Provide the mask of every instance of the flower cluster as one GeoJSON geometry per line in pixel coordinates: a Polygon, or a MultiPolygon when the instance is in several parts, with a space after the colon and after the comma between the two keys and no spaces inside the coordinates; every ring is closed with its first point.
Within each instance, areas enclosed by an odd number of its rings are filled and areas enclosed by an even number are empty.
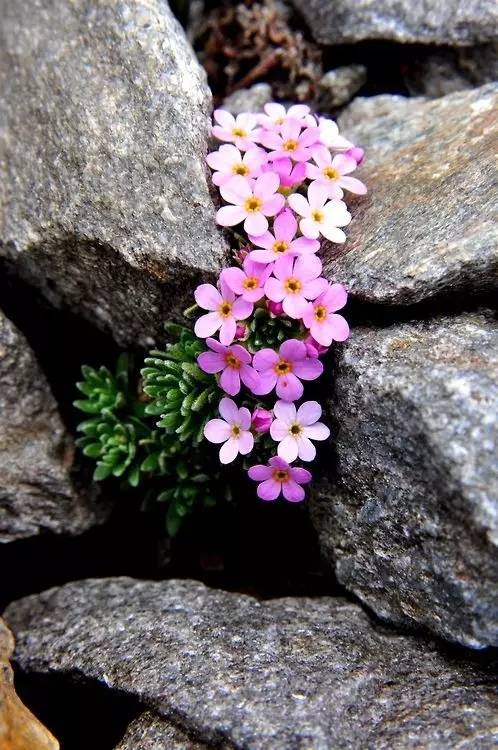
{"type": "Polygon", "coordinates": [[[305,382],[317,380],[323,372],[322,357],[334,341],[343,342],[350,333],[345,317],[337,313],[348,301],[345,288],[322,277],[322,263],[318,255],[321,239],[340,244],[347,238],[343,230],[352,220],[344,199],[345,193],[366,194],[366,185],[351,175],[363,158],[363,151],[341,136],[334,120],[313,116],[306,105],[286,107],[272,102],[259,114],[240,114],[236,118],[224,110],[215,110],[213,134],[223,144],[206,158],[225,204],[216,212],[219,226],[244,228],[244,244],[234,254],[238,264],[221,271],[217,286],[202,283],[195,291],[196,304],[205,312],[195,321],[195,334],[206,341],[207,350],[200,353],[196,362],[202,371],[216,376],[220,389],[226,394],[219,402],[220,418],[208,420],[203,432],[209,442],[221,444],[219,455],[222,464],[230,463],[240,454],[244,456],[256,450],[257,441],[274,448],[268,463],[250,466],[249,477],[258,482],[257,495],[264,500],[274,500],[281,494],[292,503],[305,499],[303,486],[312,480],[309,470],[293,465],[297,459],[310,463],[316,456],[315,442],[327,439],[330,431],[320,420],[322,408],[314,399],[295,404],[303,398],[305,382]],[[263,326],[259,341],[264,339],[264,325],[260,321],[262,309],[267,321],[290,320],[298,332],[282,341],[278,347],[254,346],[254,325],[263,326]],[[238,406],[233,397],[240,397],[244,405],[238,406]]]}

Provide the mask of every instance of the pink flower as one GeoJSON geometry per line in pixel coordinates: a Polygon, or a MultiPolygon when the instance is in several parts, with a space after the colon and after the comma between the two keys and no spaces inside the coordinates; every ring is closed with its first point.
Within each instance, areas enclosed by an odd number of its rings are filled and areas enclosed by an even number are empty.
{"type": "Polygon", "coordinates": [[[274,103],[267,103],[264,107],[265,114],[258,117],[259,121],[261,125],[268,130],[276,131],[280,130],[282,125],[290,118],[299,122],[304,126],[306,123],[306,118],[310,111],[309,107],[305,105],[291,105],[287,111],[282,104],[274,103]]]}
{"type": "Polygon", "coordinates": [[[279,175],[280,181],[280,190],[286,194],[299,185],[306,178],[306,163],[300,162],[293,164],[290,158],[283,158],[281,159],[275,159],[271,164],[267,164],[262,167],[262,171],[274,171],[279,175]]]}
{"type": "Polygon", "coordinates": [[[311,158],[311,154],[310,147],[319,140],[319,129],[316,127],[308,127],[301,133],[301,123],[297,120],[291,119],[287,119],[281,127],[281,133],[270,131],[262,131],[260,137],[260,141],[267,149],[272,149],[269,155],[270,160],[289,157],[293,160],[299,162],[305,162],[311,158]]]}
{"type": "Polygon", "coordinates": [[[283,305],[279,302],[277,303],[267,299],[266,303],[266,307],[269,313],[275,317],[279,316],[283,314],[283,305]]]}
{"type": "Polygon", "coordinates": [[[264,250],[253,250],[250,254],[251,259],[259,263],[270,263],[288,254],[292,256],[300,254],[309,254],[317,252],[320,246],[318,241],[302,237],[294,239],[297,231],[297,222],[292,211],[285,209],[275,218],[273,226],[273,234],[267,231],[259,237],[248,235],[251,242],[264,250]]]}
{"type": "Polygon", "coordinates": [[[232,396],[236,395],[240,392],[241,380],[251,390],[259,383],[259,376],[250,365],[252,358],[250,354],[243,346],[237,344],[226,347],[213,338],[208,338],[206,342],[211,351],[201,353],[197,359],[199,367],[206,373],[213,374],[221,372],[220,385],[225,392],[232,396]]]}
{"type": "Polygon", "coordinates": [[[322,345],[317,342],[312,336],[308,336],[304,341],[308,355],[313,358],[317,358],[328,352],[329,348],[322,345]]]}
{"type": "Polygon", "coordinates": [[[260,434],[263,434],[269,431],[273,418],[272,412],[260,407],[256,407],[252,415],[252,426],[255,431],[260,434]]]}
{"type": "Polygon", "coordinates": [[[243,455],[250,453],[254,444],[254,437],[250,431],[251,417],[249,410],[244,407],[238,408],[233,400],[226,397],[220,400],[219,411],[222,419],[213,419],[207,422],[204,429],[204,435],[211,443],[223,443],[219,453],[221,464],[227,464],[233,461],[239,453],[243,455]]]}
{"type": "Polygon", "coordinates": [[[259,130],[256,116],[248,113],[239,114],[236,118],[226,110],[218,109],[214,111],[213,115],[218,125],[213,126],[212,133],[217,139],[235,144],[238,149],[245,151],[254,147],[254,143],[258,140],[259,130]]]}
{"type": "Polygon", "coordinates": [[[303,468],[289,466],[286,461],[279,457],[274,457],[269,460],[269,465],[256,465],[251,467],[248,472],[250,478],[261,483],[257,487],[257,494],[260,499],[267,501],[276,500],[282,492],[286,500],[293,502],[299,502],[303,500],[305,496],[305,492],[301,485],[309,483],[312,478],[311,472],[303,468]]]}
{"type": "Polygon", "coordinates": [[[339,129],[337,125],[334,121],[327,118],[319,118],[319,142],[328,148],[338,151],[344,151],[353,147],[354,145],[350,141],[339,135],[339,129]]]}
{"type": "Polygon", "coordinates": [[[349,335],[349,326],[343,316],[334,313],[347,303],[347,292],[341,284],[332,284],[320,296],[308,304],[302,316],[303,322],[309,330],[314,340],[324,347],[329,347],[333,341],[345,341],[349,335]]]}
{"type": "Polygon", "coordinates": [[[223,226],[232,226],[244,221],[244,229],[246,233],[258,236],[263,234],[268,228],[267,216],[273,216],[281,210],[285,203],[285,198],[277,192],[279,184],[279,178],[275,173],[269,172],[263,174],[256,179],[253,185],[245,178],[239,175],[233,177],[226,183],[220,187],[221,194],[226,201],[235,205],[221,207],[217,213],[217,222],[223,226]]]}
{"type": "Polygon", "coordinates": [[[318,420],[322,413],[321,405],[315,401],[307,401],[302,404],[297,411],[295,404],[284,401],[277,401],[274,408],[275,419],[272,423],[270,430],[271,437],[278,443],[278,455],[290,464],[298,457],[304,461],[312,461],[316,455],[316,449],[311,440],[326,440],[330,434],[329,428],[318,420]]]}
{"type": "Polygon", "coordinates": [[[353,158],[356,162],[358,167],[363,162],[364,158],[364,149],[355,146],[352,148],[347,150],[343,155],[353,158]]]}
{"type": "Polygon", "coordinates": [[[243,261],[243,269],[236,267],[232,267],[225,269],[222,273],[224,279],[233,292],[242,296],[242,298],[254,303],[260,300],[264,295],[264,285],[271,273],[272,269],[272,265],[254,262],[250,256],[243,261]]]}
{"type": "Polygon", "coordinates": [[[334,200],[327,202],[328,194],[327,188],[317,182],[312,182],[308,189],[308,199],[298,193],[291,194],[288,199],[289,204],[294,211],[303,217],[300,221],[299,226],[304,236],[315,239],[321,234],[328,239],[337,243],[343,243],[347,237],[339,227],[348,225],[351,220],[351,215],[342,201],[334,200]]]}
{"type": "Polygon", "coordinates": [[[233,144],[224,144],[218,150],[207,155],[206,160],[209,166],[215,171],[212,177],[214,185],[221,186],[235,175],[251,178],[256,178],[261,174],[262,166],[267,160],[267,155],[265,151],[257,147],[250,148],[243,156],[240,151],[233,144]]]}
{"type": "Polygon", "coordinates": [[[293,257],[287,254],[276,261],[273,270],[274,277],[269,278],[265,285],[265,292],[267,297],[274,302],[282,302],[284,311],[290,318],[300,319],[307,306],[308,300],[313,300],[321,294],[327,287],[327,281],[320,277],[322,266],[320,259],[315,255],[293,257]]]}
{"type": "Polygon", "coordinates": [[[253,367],[260,373],[260,382],[253,392],[257,395],[267,395],[276,385],[276,392],[279,398],[288,401],[296,400],[301,397],[304,389],[300,380],[313,380],[319,377],[323,371],[323,365],[319,360],[308,357],[304,342],[296,339],[291,339],[286,341],[281,345],[278,353],[268,347],[256,353],[253,359],[253,367]]]}
{"type": "Polygon", "coordinates": [[[253,311],[253,304],[241,298],[236,299],[234,293],[228,286],[221,275],[220,280],[221,293],[212,284],[201,284],[195,291],[195,299],[198,305],[211,312],[200,317],[195,323],[194,332],[200,338],[206,338],[213,335],[216,331],[220,330],[220,342],[227,346],[232,343],[235,336],[237,321],[247,319],[253,311]]]}
{"type": "Polygon", "coordinates": [[[356,169],[357,165],[354,159],[343,154],[339,154],[333,157],[328,149],[322,146],[313,148],[313,158],[317,166],[309,163],[306,166],[306,173],[308,178],[316,181],[328,188],[328,198],[342,198],[343,194],[342,188],[359,195],[364,195],[367,191],[366,186],[359,180],[355,178],[346,176],[356,169]]]}
{"type": "Polygon", "coordinates": [[[237,323],[235,337],[237,340],[244,339],[247,333],[247,326],[243,323],[237,323]]]}

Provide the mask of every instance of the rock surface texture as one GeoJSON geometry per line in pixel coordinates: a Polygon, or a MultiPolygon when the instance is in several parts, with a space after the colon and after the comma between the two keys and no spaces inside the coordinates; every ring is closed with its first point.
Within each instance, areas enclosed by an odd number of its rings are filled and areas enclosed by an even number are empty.
{"type": "Polygon", "coordinates": [[[330,407],[339,426],[334,442],[337,461],[337,484],[323,487],[311,509],[323,552],[335,566],[338,579],[381,617],[393,622],[426,627],[446,638],[470,646],[498,645],[498,428],[495,414],[498,401],[498,324],[486,315],[468,314],[434,321],[395,325],[382,329],[357,328],[339,356],[335,370],[335,393],[330,407]]]}
{"type": "Polygon", "coordinates": [[[355,748],[439,748],[491,748],[496,740],[497,697],[493,685],[496,664],[481,668],[466,655],[454,655],[450,658],[429,641],[405,636],[374,626],[359,606],[337,598],[300,599],[292,598],[260,602],[249,596],[209,589],[194,581],[141,582],[125,578],[80,581],[11,603],[4,614],[17,639],[16,659],[24,670],[81,675],[132,694],[195,740],[210,746],[256,750],[355,748]]]}
{"type": "Polygon", "coordinates": [[[189,296],[192,288],[202,277],[211,278],[219,270],[225,249],[214,222],[214,211],[207,184],[204,166],[211,100],[205,77],[181,28],[164,0],[72,0],[25,0],[0,0],[0,205],[0,251],[20,275],[40,288],[52,304],[65,305],[112,333],[120,343],[146,344],[161,332],[162,321],[189,296]]]}
{"type": "Polygon", "coordinates": [[[84,493],[75,488],[70,475],[74,452],[72,444],[59,416],[55,400],[33,353],[24,337],[0,311],[0,543],[34,535],[47,531],[58,533],[79,533],[101,519],[102,512],[84,493]]]}
{"type": "Polygon", "coordinates": [[[328,112],[345,104],[350,101],[353,97],[366,82],[367,78],[367,70],[364,65],[354,64],[352,65],[344,66],[328,71],[322,78],[319,83],[318,88],[319,94],[318,107],[321,112],[328,112]]]}
{"type": "Polygon", "coordinates": [[[15,691],[13,673],[9,661],[14,649],[14,639],[4,622],[0,618],[0,750],[59,750],[59,743],[53,736],[22,703],[15,691]]]}
{"type": "Polygon", "coordinates": [[[408,0],[355,0],[291,0],[306,20],[316,41],[323,44],[334,44],[351,43],[365,40],[380,39],[402,42],[465,45],[491,41],[498,36],[498,10],[494,0],[445,0],[441,2],[415,2],[408,0]]]}
{"type": "Polygon", "coordinates": [[[186,734],[173,726],[159,716],[147,711],[130,724],[126,733],[116,750],[206,750],[210,746],[193,740],[186,734]]]}
{"type": "Polygon", "coordinates": [[[344,283],[356,298],[369,302],[406,305],[428,300],[437,296],[487,292],[498,288],[498,186],[494,156],[498,127],[498,84],[490,84],[475,90],[455,94],[432,101],[385,96],[356,100],[338,121],[348,138],[366,149],[366,160],[358,175],[368,184],[369,194],[352,205],[353,221],[347,229],[347,243],[329,247],[325,250],[325,268],[329,275],[344,283]]]}

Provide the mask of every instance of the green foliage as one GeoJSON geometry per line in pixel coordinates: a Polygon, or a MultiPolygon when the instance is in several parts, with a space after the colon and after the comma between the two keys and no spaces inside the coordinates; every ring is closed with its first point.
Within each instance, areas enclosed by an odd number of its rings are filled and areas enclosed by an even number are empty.
{"type": "Polygon", "coordinates": [[[145,414],[161,417],[156,426],[163,428],[170,434],[176,434],[179,440],[195,446],[202,442],[205,423],[215,415],[220,396],[218,387],[214,377],[203,372],[197,365],[197,357],[204,349],[203,343],[187,329],[179,326],[168,327],[180,336],[176,343],[167,345],[164,351],[152,351],[144,363],[145,367],[141,371],[144,392],[151,400],[145,407],[145,414]]]}
{"type": "Polygon", "coordinates": [[[75,406],[90,417],[77,426],[81,435],[76,442],[85,456],[95,461],[94,480],[99,481],[114,477],[126,482],[133,488],[143,485],[157,501],[166,504],[166,529],[171,536],[177,533],[183,521],[198,507],[215,505],[215,490],[218,474],[212,471],[210,452],[197,450],[195,446],[201,438],[205,422],[215,413],[219,395],[214,377],[202,373],[195,362],[203,344],[186,329],[179,326],[169,326],[167,330],[178,338],[177,343],[167,345],[164,352],[152,352],[142,373],[144,381],[143,392],[130,389],[128,360],[125,354],[120,357],[114,375],[105,366],[98,369],[82,366],[83,380],[76,385],[85,398],[74,402],[75,406]],[[162,419],[155,425],[157,414],[162,419]]]}
{"type": "Polygon", "coordinates": [[[262,348],[267,347],[278,349],[281,343],[287,339],[300,337],[301,329],[300,321],[291,319],[284,316],[272,317],[265,308],[256,308],[249,324],[249,331],[246,343],[249,350],[254,353],[262,348]]]}

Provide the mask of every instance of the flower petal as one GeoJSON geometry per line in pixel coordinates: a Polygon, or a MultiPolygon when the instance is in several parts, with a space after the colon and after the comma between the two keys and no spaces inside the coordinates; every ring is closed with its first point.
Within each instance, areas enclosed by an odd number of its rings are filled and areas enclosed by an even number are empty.
{"type": "Polygon", "coordinates": [[[230,267],[222,271],[223,277],[230,289],[237,294],[242,294],[245,290],[243,284],[246,278],[246,274],[240,268],[236,267],[230,267]]]}
{"type": "Polygon", "coordinates": [[[211,351],[209,352],[203,352],[197,357],[197,362],[201,370],[209,374],[219,373],[225,366],[225,358],[223,354],[211,351]]]}
{"type": "Polygon", "coordinates": [[[297,419],[300,424],[307,426],[315,423],[320,417],[322,413],[321,405],[315,400],[303,402],[299,408],[297,414],[297,419]]]}
{"type": "Polygon", "coordinates": [[[232,316],[222,320],[219,334],[220,342],[226,346],[229,346],[235,338],[236,330],[236,323],[235,318],[232,316]]]}
{"type": "Polygon", "coordinates": [[[277,449],[278,455],[289,463],[295,461],[298,455],[298,442],[293,436],[287,435],[279,444],[277,449]]]}
{"type": "Polygon", "coordinates": [[[239,444],[238,449],[241,455],[246,455],[251,452],[254,446],[254,437],[252,433],[248,431],[241,432],[239,439],[239,444]]]}
{"type": "Polygon", "coordinates": [[[363,182],[356,178],[347,176],[346,177],[342,177],[339,183],[342,187],[351,192],[358,195],[365,195],[367,192],[367,188],[363,182]]]}
{"type": "Polygon", "coordinates": [[[263,500],[267,501],[271,501],[276,499],[280,495],[282,484],[277,482],[271,478],[264,481],[258,485],[257,492],[258,497],[263,500]]]}
{"type": "Polygon", "coordinates": [[[277,174],[273,172],[265,172],[257,178],[254,184],[254,195],[264,200],[269,199],[278,189],[280,180],[277,174]]]}
{"type": "Polygon", "coordinates": [[[221,375],[220,380],[220,385],[223,390],[230,395],[234,396],[238,394],[240,390],[240,378],[239,371],[231,367],[225,367],[221,375]]]}
{"type": "Polygon", "coordinates": [[[277,401],[275,405],[273,410],[276,418],[282,422],[285,425],[289,426],[292,422],[296,420],[296,408],[294,403],[283,401],[277,401]]]}
{"type": "Polygon", "coordinates": [[[273,228],[276,239],[290,243],[295,236],[297,229],[297,222],[293,213],[288,209],[284,209],[276,218],[274,222],[273,228]]]}
{"type": "Polygon", "coordinates": [[[325,440],[330,436],[330,429],[324,424],[320,422],[315,422],[317,423],[311,424],[304,429],[304,434],[307,438],[320,441],[325,440]]]}
{"type": "Polygon", "coordinates": [[[282,441],[288,434],[288,425],[277,419],[273,421],[270,427],[270,434],[273,440],[277,442],[282,441]]]}
{"type": "Polygon", "coordinates": [[[309,204],[305,197],[298,193],[294,193],[288,196],[288,202],[293,211],[304,217],[308,217],[311,213],[311,209],[309,204]]]}
{"type": "Polygon", "coordinates": [[[252,302],[249,301],[242,298],[237,298],[232,306],[232,313],[233,317],[237,320],[245,320],[252,314],[254,306],[252,302]]]}
{"type": "Polygon", "coordinates": [[[313,380],[319,377],[323,372],[323,363],[317,359],[308,358],[294,362],[294,373],[300,378],[304,380],[313,380]]]}
{"type": "Polygon", "coordinates": [[[204,309],[214,311],[221,305],[223,300],[219,292],[213,284],[202,284],[195,289],[194,296],[197,304],[204,309]]]}
{"type": "Polygon", "coordinates": [[[269,348],[264,348],[266,349],[262,349],[255,354],[253,360],[253,365],[255,369],[263,371],[271,368],[275,365],[279,358],[277,353],[273,350],[269,348]]]}
{"type": "Polygon", "coordinates": [[[349,326],[347,322],[344,317],[338,314],[331,314],[328,319],[328,323],[331,329],[332,337],[334,341],[340,342],[345,341],[349,336],[350,331],[349,326]]]}
{"type": "Polygon", "coordinates": [[[222,320],[217,312],[210,312],[200,317],[196,322],[194,328],[195,335],[201,338],[205,338],[214,334],[220,327],[222,323],[222,320]]]}
{"type": "Polygon", "coordinates": [[[279,213],[285,204],[285,199],[283,195],[279,194],[274,194],[271,198],[265,201],[262,206],[261,211],[264,215],[269,216],[273,216],[279,213]]]}
{"type": "Polygon", "coordinates": [[[303,341],[296,339],[289,339],[281,345],[279,352],[282,358],[290,362],[306,358],[306,347],[303,341]]]}
{"type": "Polygon", "coordinates": [[[312,442],[305,436],[300,436],[297,441],[297,447],[299,458],[304,461],[312,461],[316,456],[316,449],[312,442]]]}
{"type": "Polygon", "coordinates": [[[268,221],[264,215],[260,211],[255,213],[251,213],[247,215],[244,224],[244,229],[247,234],[257,236],[265,233],[268,229],[268,221]]]}
{"type": "Polygon", "coordinates": [[[224,465],[233,462],[237,456],[239,452],[239,440],[231,437],[221,446],[219,453],[220,463],[224,465]]]}
{"type": "Polygon", "coordinates": [[[277,396],[281,399],[289,401],[293,401],[298,400],[302,396],[304,388],[301,382],[292,372],[284,376],[278,377],[277,381],[276,390],[277,396]]]}
{"type": "Polygon", "coordinates": [[[249,467],[248,474],[250,478],[256,481],[262,481],[271,477],[272,473],[272,468],[265,465],[260,464],[249,467]]]}
{"type": "Polygon", "coordinates": [[[224,206],[217,211],[216,218],[216,222],[221,226],[234,226],[242,222],[247,215],[247,212],[239,206],[224,206]]]}
{"type": "Polygon", "coordinates": [[[206,439],[213,443],[220,443],[225,441],[230,437],[231,431],[230,425],[222,419],[212,419],[205,424],[204,431],[204,435],[206,439]]]}
{"type": "Polygon", "coordinates": [[[286,500],[293,502],[301,502],[305,496],[305,492],[303,488],[298,484],[294,480],[290,479],[282,485],[283,494],[286,500]]]}

